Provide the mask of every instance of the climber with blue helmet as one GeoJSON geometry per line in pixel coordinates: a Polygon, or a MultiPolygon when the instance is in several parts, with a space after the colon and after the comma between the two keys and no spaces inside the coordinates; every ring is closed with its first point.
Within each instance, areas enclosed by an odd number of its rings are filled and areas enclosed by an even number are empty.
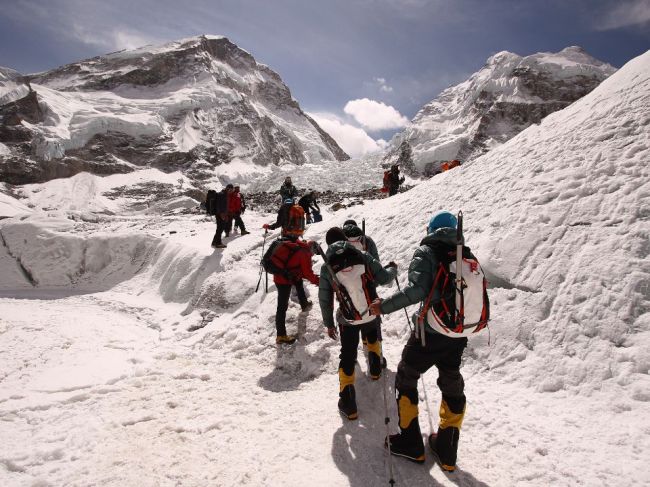
{"type": "MultiPolygon", "coordinates": [[[[460,372],[461,358],[468,341],[466,337],[453,338],[427,326],[424,341],[413,332],[404,348],[396,374],[395,385],[400,432],[389,437],[386,442],[390,442],[390,452],[394,455],[401,456],[417,463],[425,463],[424,445],[418,419],[418,393],[417,386],[420,376],[435,365],[440,373],[437,383],[442,393],[439,428],[437,432],[431,432],[428,442],[440,465],[446,471],[455,471],[459,433],[465,410],[464,380],[460,372]]],[[[414,254],[408,270],[408,283],[402,290],[383,300],[376,299],[370,307],[370,312],[375,315],[387,314],[414,304],[427,302],[440,266],[446,264],[452,255],[455,260],[457,237],[457,218],[445,210],[432,216],[427,226],[427,234],[414,254]]]]}

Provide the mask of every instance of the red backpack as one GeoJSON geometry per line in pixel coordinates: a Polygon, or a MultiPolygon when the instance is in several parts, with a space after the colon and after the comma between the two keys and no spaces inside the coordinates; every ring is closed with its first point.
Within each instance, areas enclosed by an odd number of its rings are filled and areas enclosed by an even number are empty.
{"type": "Polygon", "coordinates": [[[305,211],[299,204],[295,204],[290,207],[288,214],[288,220],[286,225],[283,230],[284,234],[298,236],[302,236],[305,230],[305,211]]]}
{"type": "Polygon", "coordinates": [[[384,172],[383,179],[383,185],[382,192],[388,192],[391,181],[391,172],[392,171],[388,170],[384,172]]]}
{"type": "Polygon", "coordinates": [[[300,266],[293,268],[289,268],[289,262],[295,254],[303,249],[299,244],[288,239],[280,238],[273,242],[265,253],[262,259],[262,265],[265,271],[273,275],[280,275],[290,281],[294,281],[303,276],[300,273],[300,266]]]}

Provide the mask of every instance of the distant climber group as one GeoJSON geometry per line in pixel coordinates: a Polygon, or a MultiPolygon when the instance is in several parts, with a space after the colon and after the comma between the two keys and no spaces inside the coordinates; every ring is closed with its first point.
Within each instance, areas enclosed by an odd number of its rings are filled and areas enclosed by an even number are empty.
{"type": "Polygon", "coordinates": [[[400,178],[400,172],[398,164],[393,164],[390,169],[384,172],[382,192],[388,193],[389,197],[393,196],[399,192],[400,185],[404,183],[406,177],[402,176],[400,178]]]}
{"type": "Polygon", "coordinates": [[[239,227],[241,235],[249,234],[241,217],[246,208],[245,201],[240,191],[240,187],[228,184],[219,192],[209,190],[206,197],[205,205],[206,213],[215,216],[217,227],[212,243],[212,248],[226,248],[222,241],[222,233],[227,238],[233,230],[233,221],[235,232],[239,227]]]}

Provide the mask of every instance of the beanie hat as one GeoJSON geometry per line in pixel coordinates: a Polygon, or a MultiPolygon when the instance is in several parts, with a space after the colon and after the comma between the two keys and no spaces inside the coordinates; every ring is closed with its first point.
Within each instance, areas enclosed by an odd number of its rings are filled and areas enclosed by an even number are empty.
{"type": "Polygon", "coordinates": [[[445,211],[441,211],[434,215],[430,220],[427,229],[427,233],[430,234],[436,230],[440,228],[451,228],[455,229],[457,226],[457,219],[454,215],[449,212],[445,211]]]}
{"type": "Polygon", "coordinates": [[[358,226],[355,220],[351,219],[349,219],[344,222],[343,226],[353,225],[354,226],[358,226]]]}
{"type": "Polygon", "coordinates": [[[346,236],[346,237],[350,238],[361,237],[363,233],[361,229],[357,226],[352,224],[348,224],[343,227],[343,231],[346,236]]]}
{"type": "Polygon", "coordinates": [[[332,227],[327,231],[326,236],[326,242],[328,246],[336,242],[341,241],[346,241],[347,238],[343,230],[338,227],[332,227]]]}

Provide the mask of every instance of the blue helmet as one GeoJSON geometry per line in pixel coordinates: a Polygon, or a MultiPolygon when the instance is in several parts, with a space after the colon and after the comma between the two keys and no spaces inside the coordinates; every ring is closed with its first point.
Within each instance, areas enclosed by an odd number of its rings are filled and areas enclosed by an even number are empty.
{"type": "Polygon", "coordinates": [[[294,202],[293,198],[288,198],[286,199],[285,199],[284,203],[287,204],[293,204],[294,202]]]}
{"type": "Polygon", "coordinates": [[[430,234],[437,230],[437,229],[447,227],[455,229],[457,226],[457,219],[452,213],[445,211],[441,211],[434,215],[430,220],[427,229],[427,233],[430,234]]]}

